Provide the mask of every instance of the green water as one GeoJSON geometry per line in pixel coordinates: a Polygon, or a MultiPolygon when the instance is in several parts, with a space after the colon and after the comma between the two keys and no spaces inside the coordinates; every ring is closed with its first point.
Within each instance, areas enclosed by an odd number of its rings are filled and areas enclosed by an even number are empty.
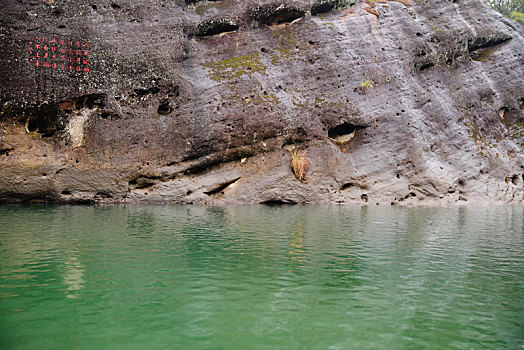
{"type": "Polygon", "coordinates": [[[0,349],[425,349],[524,349],[524,207],[471,208],[287,207],[63,206],[0,206],[0,349]]]}

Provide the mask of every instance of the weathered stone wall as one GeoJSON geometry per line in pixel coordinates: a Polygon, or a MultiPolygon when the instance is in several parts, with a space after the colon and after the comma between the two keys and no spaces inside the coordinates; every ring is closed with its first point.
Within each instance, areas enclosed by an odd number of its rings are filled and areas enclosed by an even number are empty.
{"type": "Polygon", "coordinates": [[[5,48],[0,58],[0,96],[3,110],[0,119],[0,201],[65,201],[213,203],[440,203],[522,203],[524,199],[524,29],[476,0],[438,0],[354,2],[341,0],[253,1],[92,0],[79,2],[57,0],[3,1],[0,37],[5,48]],[[28,58],[35,36],[82,43],[90,53],[80,71],[38,66],[28,58]],[[289,165],[292,149],[305,150],[310,165],[304,182],[296,180],[289,165]]]}

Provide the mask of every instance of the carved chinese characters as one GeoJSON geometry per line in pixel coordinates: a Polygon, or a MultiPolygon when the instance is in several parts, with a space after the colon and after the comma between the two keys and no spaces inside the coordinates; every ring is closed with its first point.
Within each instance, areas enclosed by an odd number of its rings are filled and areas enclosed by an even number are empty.
{"type": "Polygon", "coordinates": [[[29,61],[33,64],[36,69],[46,69],[86,73],[90,72],[91,66],[89,59],[89,55],[90,47],[88,43],[83,41],[70,39],[62,39],[54,36],[40,35],[36,35],[29,43],[29,61]]]}

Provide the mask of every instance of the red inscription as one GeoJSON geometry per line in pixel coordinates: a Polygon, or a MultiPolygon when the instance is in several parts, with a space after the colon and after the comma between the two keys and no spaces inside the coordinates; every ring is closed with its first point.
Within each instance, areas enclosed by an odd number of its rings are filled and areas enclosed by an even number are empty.
{"type": "Polygon", "coordinates": [[[89,58],[89,50],[90,48],[89,43],[71,39],[67,40],[49,36],[37,35],[29,42],[29,48],[28,50],[29,56],[28,60],[36,67],[40,69],[63,70],[61,71],[89,72],[91,64],[89,58]],[[69,62],[68,66],[65,62],[69,62]]]}

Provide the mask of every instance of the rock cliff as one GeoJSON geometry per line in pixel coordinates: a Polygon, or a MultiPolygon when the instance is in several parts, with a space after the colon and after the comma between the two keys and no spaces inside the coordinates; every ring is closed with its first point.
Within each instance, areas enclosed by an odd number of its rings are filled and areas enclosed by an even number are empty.
{"type": "Polygon", "coordinates": [[[395,1],[311,0],[256,1],[240,0],[80,0],[0,0],[2,7],[0,38],[4,46],[0,61],[0,201],[227,203],[355,203],[380,204],[523,203],[524,195],[524,28],[496,13],[478,0],[399,0],[395,1]],[[304,181],[297,180],[290,165],[291,155],[303,155],[308,166],[304,181]]]}

